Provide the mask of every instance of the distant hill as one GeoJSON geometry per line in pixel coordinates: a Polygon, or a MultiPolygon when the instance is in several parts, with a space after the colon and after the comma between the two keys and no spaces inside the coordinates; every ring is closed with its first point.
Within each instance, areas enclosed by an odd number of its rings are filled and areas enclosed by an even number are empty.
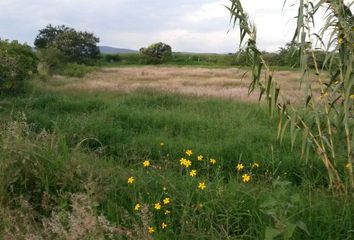
{"type": "Polygon", "coordinates": [[[111,54],[128,53],[136,53],[137,51],[135,50],[119,48],[112,47],[106,46],[99,46],[100,50],[102,54],[111,54]]]}

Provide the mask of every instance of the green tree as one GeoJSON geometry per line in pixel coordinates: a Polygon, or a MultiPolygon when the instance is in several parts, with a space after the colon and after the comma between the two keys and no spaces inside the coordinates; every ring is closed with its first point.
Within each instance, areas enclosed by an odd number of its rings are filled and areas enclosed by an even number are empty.
{"type": "Polygon", "coordinates": [[[8,40],[0,40],[0,92],[5,93],[15,93],[23,90],[24,81],[30,78],[37,70],[37,65],[38,61],[31,47],[25,44],[21,44],[16,41],[9,42],[8,40]]]}
{"type": "Polygon", "coordinates": [[[36,38],[34,42],[35,47],[38,49],[44,49],[49,48],[58,36],[59,35],[62,33],[70,30],[71,29],[65,26],[66,25],[53,26],[50,24],[43,29],[39,30],[39,33],[36,38]]]}
{"type": "Polygon", "coordinates": [[[140,49],[140,52],[143,58],[147,63],[158,64],[164,63],[171,59],[172,55],[172,47],[167,44],[161,42],[150,45],[149,47],[140,49]]]}
{"type": "Polygon", "coordinates": [[[34,44],[39,51],[45,49],[49,49],[51,48],[59,50],[62,56],[64,56],[66,61],[71,62],[82,64],[86,64],[91,65],[99,58],[100,54],[99,48],[96,44],[99,42],[99,38],[94,35],[93,33],[78,31],[72,28],[67,27],[64,25],[53,27],[52,25],[48,25],[46,28],[39,30],[39,33],[35,40],[34,44]]]}

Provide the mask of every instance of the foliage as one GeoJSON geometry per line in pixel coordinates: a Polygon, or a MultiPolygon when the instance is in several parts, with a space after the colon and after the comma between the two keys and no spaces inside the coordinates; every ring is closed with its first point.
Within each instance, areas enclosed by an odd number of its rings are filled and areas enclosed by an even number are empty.
{"type": "Polygon", "coordinates": [[[34,44],[37,49],[43,49],[50,48],[55,41],[58,36],[63,33],[70,30],[71,29],[65,26],[66,25],[53,26],[50,24],[44,28],[39,30],[39,34],[37,35],[35,39],[34,44]]]}
{"type": "Polygon", "coordinates": [[[38,73],[43,74],[51,74],[56,73],[58,69],[61,69],[65,64],[66,57],[56,48],[50,47],[48,48],[37,49],[37,56],[40,62],[39,68],[40,72],[38,73]]]}
{"type": "MultiPolygon", "coordinates": [[[[34,43],[38,50],[45,49],[53,48],[59,50],[60,54],[64,56],[66,61],[75,62],[81,64],[86,64],[91,65],[95,63],[99,57],[100,52],[97,44],[100,40],[93,33],[78,31],[72,28],[67,27],[63,25],[54,27],[52,25],[48,25],[46,28],[39,30],[39,34],[37,36],[34,43]]],[[[47,52],[42,52],[43,54],[47,52]]]]}
{"type": "Polygon", "coordinates": [[[13,93],[17,92],[22,91],[24,86],[24,82],[30,78],[37,70],[37,59],[31,48],[27,45],[20,44],[16,41],[9,42],[9,41],[0,39],[0,92],[13,93]]]}
{"type": "Polygon", "coordinates": [[[310,147],[318,154],[327,170],[330,188],[335,191],[354,191],[353,158],[353,151],[352,144],[354,137],[353,105],[354,97],[353,91],[354,79],[353,67],[354,63],[354,32],[352,31],[354,22],[350,7],[345,5],[344,1],[301,0],[298,7],[297,26],[293,40],[298,47],[300,68],[303,72],[301,82],[306,85],[305,91],[304,108],[295,107],[283,96],[283,101],[279,100],[280,92],[279,84],[273,78],[273,72],[262,54],[257,47],[256,28],[250,21],[243,8],[240,0],[231,0],[230,10],[232,23],[239,25],[241,38],[240,46],[245,42],[245,51],[249,54],[249,58],[252,64],[252,79],[249,89],[252,93],[257,87],[261,92],[260,99],[265,93],[269,108],[270,115],[273,116],[278,109],[279,121],[278,135],[280,139],[286,128],[290,129],[293,144],[300,131],[303,136],[302,152],[305,153],[310,147]],[[326,54],[324,65],[328,64],[331,75],[329,80],[323,80],[323,69],[318,64],[312,42],[312,36],[316,36],[324,45],[323,36],[329,36],[329,41],[326,47],[328,52],[332,47],[334,52],[326,54]],[[319,34],[312,34],[312,27],[314,23],[314,17],[320,8],[325,8],[328,12],[324,26],[319,34]],[[315,69],[314,76],[320,86],[321,96],[317,96],[313,90],[309,60],[311,60],[315,69]],[[337,152],[346,149],[346,164],[347,180],[340,175],[343,160],[337,152]],[[336,56],[339,56],[339,64],[331,64],[336,56]],[[263,68],[266,72],[265,79],[261,77],[263,68]],[[348,183],[345,188],[344,182],[348,183]]]}
{"type": "Polygon", "coordinates": [[[110,63],[120,62],[122,59],[120,55],[118,54],[108,54],[104,55],[104,60],[110,63]]]}
{"type": "Polygon", "coordinates": [[[68,63],[58,70],[58,74],[65,76],[74,77],[78,77],[80,78],[85,76],[86,74],[91,72],[95,70],[96,68],[92,66],[87,66],[82,64],[72,63],[68,63]]]}
{"type": "Polygon", "coordinates": [[[140,53],[143,57],[144,60],[149,64],[159,64],[167,62],[172,56],[172,50],[170,46],[164,43],[161,42],[150,45],[149,47],[140,49],[140,53]]]}

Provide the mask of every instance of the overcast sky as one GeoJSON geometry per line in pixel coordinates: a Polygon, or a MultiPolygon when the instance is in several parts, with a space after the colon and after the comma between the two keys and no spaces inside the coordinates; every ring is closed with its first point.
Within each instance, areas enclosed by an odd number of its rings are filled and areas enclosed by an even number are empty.
{"type": "MultiPolygon", "coordinates": [[[[0,0],[0,38],[4,39],[17,40],[33,45],[33,41],[39,30],[50,23],[55,25],[62,24],[81,30],[93,32],[100,37],[100,45],[106,45],[124,48],[137,49],[155,42],[161,41],[170,44],[174,51],[205,52],[215,52],[219,53],[236,52],[238,45],[238,31],[226,32],[230,29],[229,20],[229,14],[224,5],[230,5],[229,0],[0,0]]],[[[243,0],[245,7],[249,12],[251,19],[257,24],[259,44],[262,49],[272,51],[276,50],[290,40],[293,33],[295,23],[292,19],[296,13],[296,9],[288,8],[282,11],[283,0],[243,0]]]]}

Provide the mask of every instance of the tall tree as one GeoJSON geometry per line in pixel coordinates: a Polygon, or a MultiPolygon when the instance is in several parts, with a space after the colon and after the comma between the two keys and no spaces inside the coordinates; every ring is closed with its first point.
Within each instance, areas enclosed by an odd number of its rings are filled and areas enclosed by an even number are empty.
{"type": "Polygon", "coordinates": [[[78,31],[72,28],[66,27],[65,25],[57,26],[48,25],[46,28],[40,30],[38,35],[35,40],[34,44],[38,50],[44,49],[48,49],[52,48],[56,49],[65,57],[67,61],[79,63],[89,64],[93,64],[98,58],[100,53],[99,48],[96,44],[99,42],[99,38],[94,35],[93,33],[78,31]]]}

